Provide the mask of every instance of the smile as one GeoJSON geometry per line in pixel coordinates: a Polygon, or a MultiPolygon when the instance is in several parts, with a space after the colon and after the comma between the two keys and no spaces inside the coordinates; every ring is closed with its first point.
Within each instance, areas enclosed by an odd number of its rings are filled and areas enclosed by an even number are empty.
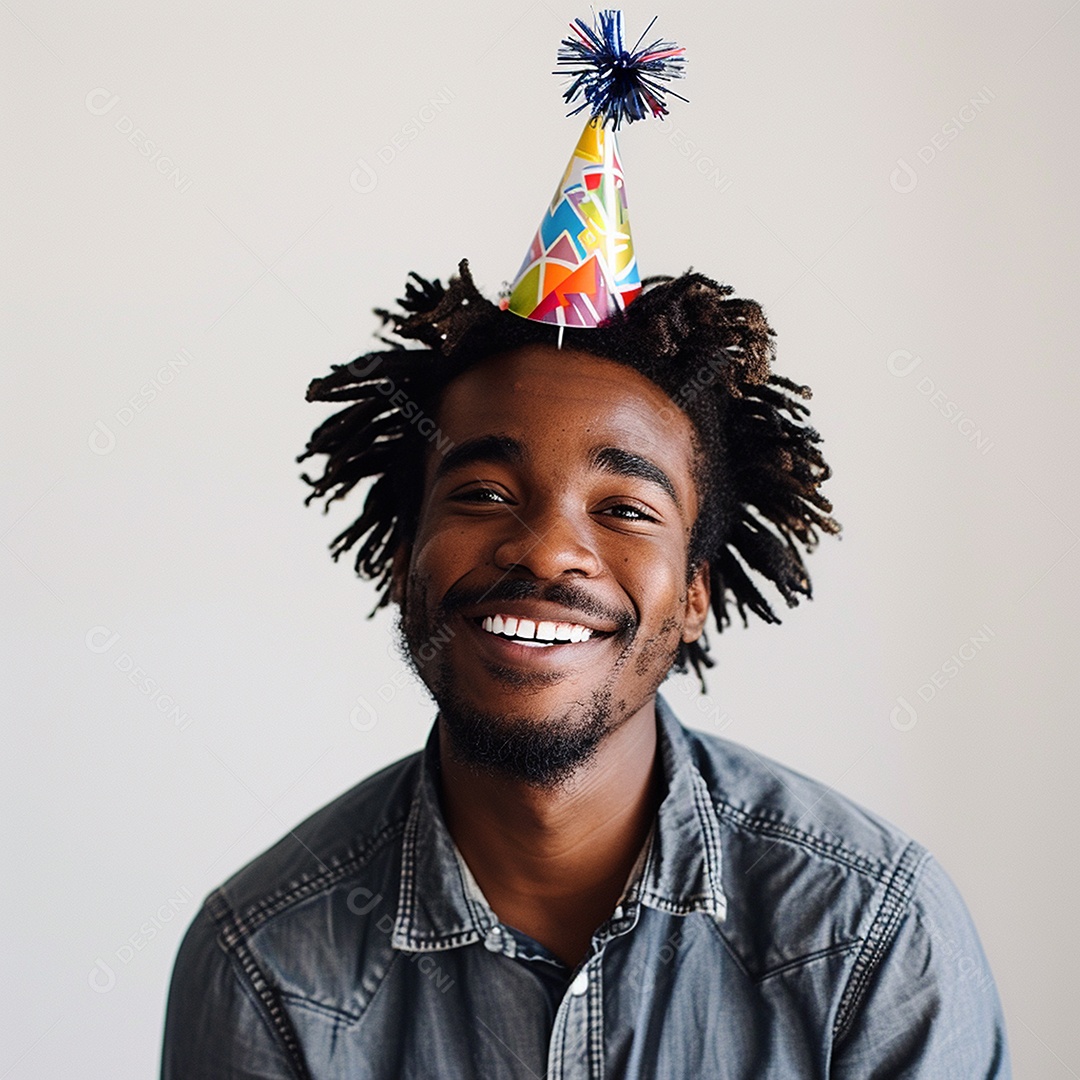
{"type": "Polygon", "coordinates": [[[535,647],[547,647],[561,643],[578,643],[588,640],[594,632],[591,628],[575,623],[549,621],[545,620],[539,621],[511,616],[497,615],[483,618],[480,625],[482,629],[488,632],[514,641],[520,644],[535,647]]]}

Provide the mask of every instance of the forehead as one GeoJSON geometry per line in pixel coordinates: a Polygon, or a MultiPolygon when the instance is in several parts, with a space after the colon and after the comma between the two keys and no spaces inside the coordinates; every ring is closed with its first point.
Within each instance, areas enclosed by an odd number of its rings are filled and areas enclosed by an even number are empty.
{"type": "Polygon", "coordinates": [[[439,427],[457,443],[489,433],[510,435],[525,442],[556,440],[570,453],[571,448],[592,449],[606,444],[660,459],[690,476],[697,451],[693,426],[681,409],[653,382],[628,366],[575,350],[543,345],[531,345],[488,358],[453,380],[445,390],[439,407],[439,427]]]}

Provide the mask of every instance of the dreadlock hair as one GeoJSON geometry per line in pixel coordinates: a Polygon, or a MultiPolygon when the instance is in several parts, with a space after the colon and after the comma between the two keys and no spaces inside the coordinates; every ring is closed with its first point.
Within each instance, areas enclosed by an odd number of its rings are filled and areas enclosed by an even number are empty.
{"type": "MultiPolygon", "coordinates": [[[[732,288],[690,271],[680,277],[648,278],[635,302],[594,329],[565,329],[565,341],[572,348],[630,366],[655,383],[692,422],[697,441],[694,473],[701,507],[690,538],[687,581],[708,562],[712,605],[718,632],[730,624],[732,603],[746,626],[748,611],[770,624],[780,621],[750,575],[754,572],[773,585],[790,608],[812,592],[799,546],[812,551],[822,533],[841,531],[819,486],[832,474],[819,449],[820,434],[806,423],[809,389],[769,371],[775,355],[774,334],[757,302],[732,297],[732,288]]],[[[376,582],[380,597],[372,614],[390,602],[393,555],[413,539],[419,520],[426,449],[440,434],[434,422],[443,390],[455,377],[488,356],[538,342],[553,344],[553,327],[505,311],[479,294],[464,259],[446,287],[412,273],[398,312],[377,309],[387,350],[368,353],[309,383],[307,401],[349,402],[314,431],[299,462],[319,453],[327,457],[320,477],[301,476],[312,488],[304,503],[324,497],[324,512],[366,478],[374,478],[359,517],[329,544],[335,560],[356,545],[355,572],[376,582]]],[[[705,690],[703,670],[713,664],[704,634],[699,641],[680,645],[675,670],[692,666],[705,690]]]]}

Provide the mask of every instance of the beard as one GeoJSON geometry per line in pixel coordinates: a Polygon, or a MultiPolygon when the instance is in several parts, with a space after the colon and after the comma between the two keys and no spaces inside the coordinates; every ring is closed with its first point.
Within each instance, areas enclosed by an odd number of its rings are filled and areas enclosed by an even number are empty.
{"type": "Polygon", "coordinates": [[[438,695],[433,689],[452,755],[456,761],[478,772],[494,774],[544,790],[555,790],[567,784],[571,777],[594,757],[601,743],[618,725],[613,723],[610,690],[598,690],[584,707],[576,705],[565,713],[541,718],[488,713],[458,700],[452,691],[441,690],[438,695]]]}
{"type": "MultiPolygon", "coordinates": [[[[621,700],[616,706],[610,686],[598,687],[585,701],[573,702],[560,712],[543,716],[489,712],[462,698],[448,651],[432,645],[447,638],[448,619],[452,611],[475,599],[471,596],[448,596],[430,618],[427,614],[427,592],[422,582],[414,580],[409,583],[408,600],[399,610],[397,628],[401,650],[435,701],[453,759],[476,772],[524,783],[540,789],[553,790],[566,786],[573,776],[594,757],[603,741],[632,713],[621,700]]],[[[527,699],[530,691],[554,684],[562,676],[495,668],[494,675],[527,699]]],[[[484,594],[489,599],[518,599],[540,596],[540,591],[532,582],[506,580],[484,594]]],[[[573,585],[544,590],[543,597],[596,614],[596,606],[573,585]]],[[[626,641],[608,681],[613,682],[631,646],[635,627],[632,619],[619,612],[617,621],[626,641]]]]}

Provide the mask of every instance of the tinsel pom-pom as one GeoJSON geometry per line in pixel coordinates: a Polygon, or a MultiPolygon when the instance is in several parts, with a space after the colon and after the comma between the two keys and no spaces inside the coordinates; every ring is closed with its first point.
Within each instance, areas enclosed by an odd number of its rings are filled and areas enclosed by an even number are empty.
{"type": "Polygon", "coordinates": [[[560,70],[554,73],[573,75],[573,80],[563,95],[568,104],[585,98],[568,116],[590,109],[593,116],[616,129],[623,123],[667,114],[665,99],[666,94],[687,100],[663,84],[684,75],[684,49],[672,43],[659,40],[644,48],[640,44],[653,26],[655,16],[630,52],[624,48],[622,11],[604,10],[597,14],[595,26],[590,27],[583,19],[576,19],[571,28],[577,36],[564,39],[558,55],[560,70]]]}

